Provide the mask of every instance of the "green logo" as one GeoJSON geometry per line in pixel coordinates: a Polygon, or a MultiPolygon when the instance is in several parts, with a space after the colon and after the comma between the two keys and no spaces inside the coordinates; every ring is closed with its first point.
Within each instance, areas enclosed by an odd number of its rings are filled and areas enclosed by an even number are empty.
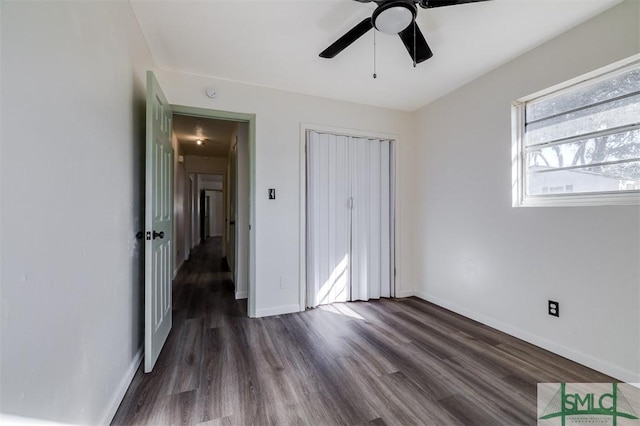
{"type": "MultiPolygon", "coordinates": [[[[559,388],[539,415],[539,420],[557,419],[561,421],[561,425],[565,426],[568,417],[574,423],[580,424],[607,423],[617,426],[620,419],[639,420],[634,408],[620,388],[618,383],[606,384],[571,384],[569,390],[566,383],[560,383],[559,388]]],[[[628,392],[635,394],[631,401],[636,401],[639,390],[631,387],[628,392]]],[[[538,392],[540,397],[541,389],[539,385],[538,392]]]]}

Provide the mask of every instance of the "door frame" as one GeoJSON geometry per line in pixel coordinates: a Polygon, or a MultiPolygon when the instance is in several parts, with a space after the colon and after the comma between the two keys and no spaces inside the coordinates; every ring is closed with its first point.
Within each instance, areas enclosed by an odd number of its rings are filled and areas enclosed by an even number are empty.
{"type": "Polygon", "coordinates": [[[398,267],[398,261],[401,257],[401,235],[399,223],[401,199],[400,200],[399,180],[397,176],[401,145],[399,135],[395,134],[367,131],[329,126],[313,123],[302,122],[300,126],[300,180],[300,189],[299,244],[300,248],[299,267],[299,306],[300,311],[306,310],[307,287],[307,240],[307,189],[306,142],[306,134],[308,130],[348,136],[387,139],[392,140],[390,176],[393,192],[393,211],[391,217],[392,226],[394,231],[394,240],[391,246],[392,268],[392,286],[394,297],[402,296],[402,279],[401,271],[398,267]]]}
{"type": "Polygon", "coordinates": [[[248,292],[248,317],[256,317],[256,308],[255,253],[255,175],[256,163],[255,159],[256,135],[256,115],[248,113],[240,113],[171,104],[173,113],[188,116],[206,118],[248,123],[249,151],[249,222],[250,226],[249,235],[249,251],[248,292]]]}

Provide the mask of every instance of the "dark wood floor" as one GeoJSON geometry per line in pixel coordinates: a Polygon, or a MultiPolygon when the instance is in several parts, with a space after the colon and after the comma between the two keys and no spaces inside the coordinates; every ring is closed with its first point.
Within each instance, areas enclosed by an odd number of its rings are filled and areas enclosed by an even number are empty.
{"type": "Polygon", "coordinates": [[[193,257],[182,269],[174,284],[173,328],[153,372],[149,374],[138,371],[114,419],[112,424],[191,424],[224,425],[312,424],[443,425],[512,425],[536,423],[536,383],[541,382],[612,382],[611,378],[446,310],[415,298],[337,304],[300,313],[257,319],[246,318],[246,301],[234,301],[232,283],[221,265],[219,240],[210,239],[196,251],[193,257]]]}

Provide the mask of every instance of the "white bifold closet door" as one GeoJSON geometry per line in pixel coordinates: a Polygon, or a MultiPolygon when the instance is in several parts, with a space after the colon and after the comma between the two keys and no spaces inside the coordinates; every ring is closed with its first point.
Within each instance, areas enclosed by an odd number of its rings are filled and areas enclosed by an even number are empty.
{"type": "Polygon", "coordinates": [[[313,307],[322,304],[393,296],[392,274],[391,177],[390,171],[391,145],[389,140],[345,136],[307,131],[307,307],[313,307]]]}

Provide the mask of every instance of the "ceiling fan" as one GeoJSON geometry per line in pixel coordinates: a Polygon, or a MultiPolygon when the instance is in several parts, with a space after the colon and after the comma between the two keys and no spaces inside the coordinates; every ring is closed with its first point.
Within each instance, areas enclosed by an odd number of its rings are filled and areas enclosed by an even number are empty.
{"type": "Polygon", "coordinates": [[[384,33],[393,34],[398,34],[415,64],[423,62],[433,56],[432,52],[423,35],[415,21],[417,14],[417,4],[424,9],[484,1],[489,0],[354,0],[363,3],[375,2],[377,6],[371,17],[367,17],[318,55],[323,58],[333,58],[363,35],[373,28],[384,33]]]}

